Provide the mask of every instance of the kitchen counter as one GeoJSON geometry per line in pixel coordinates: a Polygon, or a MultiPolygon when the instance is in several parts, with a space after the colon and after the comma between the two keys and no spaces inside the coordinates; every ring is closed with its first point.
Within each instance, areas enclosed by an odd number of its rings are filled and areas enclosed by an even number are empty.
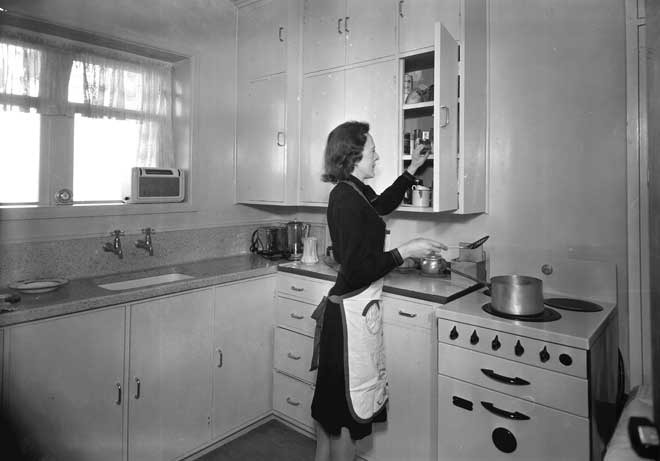
{"type": "MultiPolygon", "coordinates": [[[[149,298],[251,278],[276,273],[278,263],[258,256],[247,254],[199,261],[128,273],[71,280],[68,284],[55,291],[41,294],[26,294],[20,293],[21,301],[14,304],[0,303],[0,327],[69,314],[97,308],[133,302],[149,298]],[[110,291],[97,285],[171,273],[175,272],[185,274],[194,277],[189,279],[119,291],[110,291]]],[[[5,288],[0,293],[10,293],[11,289],[5,288]]]]}

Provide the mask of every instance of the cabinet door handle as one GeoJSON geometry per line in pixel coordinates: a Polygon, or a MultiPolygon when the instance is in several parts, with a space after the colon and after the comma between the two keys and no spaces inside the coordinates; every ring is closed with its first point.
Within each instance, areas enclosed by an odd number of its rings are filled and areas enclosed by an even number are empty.
{"type": "Polygon", "coordinates": [[[398,311],[399,315],[402,316],[410,318],[414,318],[418,315],[414,313],[410,313],[400,310],[398,311]]]}
{"type": "Polygon", "coordinates": [[[519,412],[511,412],[495,407],[492,403],[488,402],[481,401],[482,406],[487,410],[492,413],[507,419],[514,420],[528,420],[531,418],[526,415],[519,412]]]}
{"type": "Polygon", "coordinates": [[[122,399],[122,388],[120,383],[116,383],[117,393],[117,399],[115,403],[118,405],[121,405],[122,399]]]}
{"type": "Polygon", "coordinates": [[[343,18],[339,18],[337,24],[337,30],[339,34],[342,34],[342,29],[341,25],[343,20],[343,18]]]}
{"type": "Polygon", "coordinates": [[[345,17],[344,26],[344,31],[347,33],[351,32],[350,31],[348,27],[350,17],[345,17]]]}
{"type": "Polygon", "coordinates": [[[295,355],[290,352],[288,354],[287,352],[287,357],[293,360],[300,360],[301,358],[301,356],[299,355],[295,355]]]}
{"type": "Polygon", "coordinates": [[[440,128],[443,128],[448,126],[450,121],[450,110],[448,106],[442,105],[441,104],[440,109],[443,111],[445,115],[444,123],[440,124],[440,128]]]}
{"type": "Polygon", "coordinates": [[[284,42],[283,31],[284,33],[284,27],[280,26],[278,32],[278,37],[280,42],[284,42]]]}
{"type": "Polygon", "coordinates": [[[298,292],[303,292],[304,290],[304,288],[299,288],[295,286],[292,285],[291,288],[291,290],[298,292]]]}
{"type": "Polygon", "coordinates": [[[285,136],[283,131],[278,131],[277,134],[277,146],[283,147],[285,144],[285,136]]]}
{"type": "Polygon", "coordinates": [[[290,397],[287,397],[286,400],[287,403],[293,406],[299,406],[300,404],[300,402],[292,400],[290,397]]]}
{"type": "Polygon", "coordinates": [[[223,366],[223,353],[221,349],[219,348],[217,349],[218,357],[218,362],[217,367],[220,368],[223,366]]]}
{"type": "Polygon", "coordinates": [[[139,378],[137,377],[135,378],[136,388],[136,392],[134,397],[135,399],[139,399],[141,394],[141,382],[139,378]]]}
{"type": "Polygon", "coordinates": [[[404,17],[403,10],[403,8],[404,0],[400,0],[399,3],[399,15],[402,19],[404,17]]]}
{"type": "Polygon", "coordinates": [[[483,374],[492,379],[498,382],[506,384],[520,386],[528,385],[531,383],[519,377],[514,377],[514,378],[502,375],[499,374],[490,369],[486,369],[482,368],[481,370],[483,374]]]}
{"type": "Polygon", "coordinates": [[[304,319],[304,316],[293,313],[291,313],[290,316],[292,318],[298,320],[304,319]]]}

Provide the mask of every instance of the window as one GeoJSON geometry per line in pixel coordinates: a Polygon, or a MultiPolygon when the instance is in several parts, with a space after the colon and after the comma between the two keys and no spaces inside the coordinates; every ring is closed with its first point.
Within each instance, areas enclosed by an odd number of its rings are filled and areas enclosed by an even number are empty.
{"type": "Polygon", "coordinates": [[[72,190],[74,203],[81,204],[121,202],[129,186],[131,167],[137,166],[170,168],[177,167],[173,148],[172,93],[173,63],[64,38],[0,24],[0,167],[5,173],[0,184],[0,206],[47,206],[56,204],[55,193],[62,189],[72,190]]]}

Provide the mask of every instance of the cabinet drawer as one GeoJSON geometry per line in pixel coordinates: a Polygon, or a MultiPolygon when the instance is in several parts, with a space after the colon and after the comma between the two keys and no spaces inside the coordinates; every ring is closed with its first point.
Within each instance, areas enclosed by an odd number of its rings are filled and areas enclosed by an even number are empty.
{"type": "Polygon", "coordinates": [[[555,408],[581,416],[588,417],[589,413],[588,384],[586,380],[544,369],[445,344],[439,342],[438,349],[438,373],[504,393],[519,398],[555,408]]]}
{"type": "Polygon", "coordinates": [[[311,429],[314,427],[313,419],[311,416],[311,403],[313,398],[314,386],[295,379],[277,372],[274,372],[273,404],[274,410],[281,413],[311,429]]]}
{"type": "Polygon", "coordinates": [[[277,289],[279,293],[298,298],[317,305],[328,292],[333,285],[331,282],[326,281],[309,277],[300,276],[293,274],[279,272],[277,276],[277,289]]]}
{"type": "Polygon", "coordinates": [[[313,349],[313,338],[282,328],[275,329],[274,368],[311,383],[315,382],[316,372],[309,372],[313,349]]]}
{"type": "Polygon", "coordinates": [[[438,460],[453,461],[457,460],[520,461],[583,461],[589,459],[590,447],[589,420],[537,404],[509,396],[461,381],[440,375],[438,379],[438,460]]]}
{"type": "Polygon", "coordinates": [[[386,322],[407,326],[421,327],[430,330],[431,326],[431,322],[435,320],[434,309],[431,305],[418,303],[390,296],[383,296],[383,320],[386,322]]]}
{"type": "Polygon", "coordinates": [[[315,320],[310,317],[317,305],[304,302],[283,297],[277,297],[277,324],[284,327],[296,330],[309,335],[313,337],[316,325],[315,320]]]}

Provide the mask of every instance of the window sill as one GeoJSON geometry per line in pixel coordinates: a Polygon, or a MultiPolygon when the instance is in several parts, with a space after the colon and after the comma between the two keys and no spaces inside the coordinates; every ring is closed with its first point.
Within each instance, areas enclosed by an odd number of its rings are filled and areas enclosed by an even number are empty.
{"type": "Polygon", "coordinates": [[[70,218],[105,216],[140,215],[173,213],[196,212],[197,208],[192,203],[186,202],[179,203],[126,204],[119,203],[84,205],[69,205],[13,208],[11,207],[4,208],[0,207],[0,221],[15,220],[70,218]]]}

